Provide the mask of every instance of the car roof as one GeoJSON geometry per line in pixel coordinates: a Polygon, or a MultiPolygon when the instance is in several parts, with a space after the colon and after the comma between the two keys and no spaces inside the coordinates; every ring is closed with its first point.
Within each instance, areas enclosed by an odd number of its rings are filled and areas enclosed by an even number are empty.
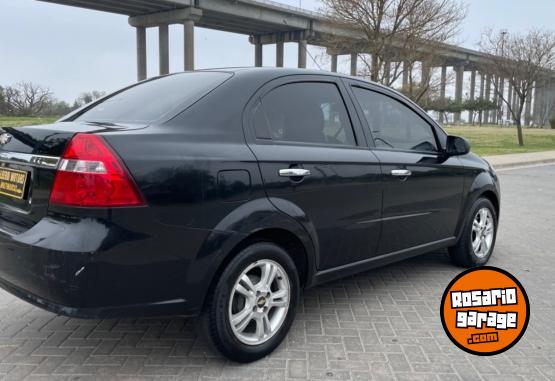
{"type": "Polygon", "coordinates": [[[223,67],[221,68],[215,68],[196,70],[199,71],[224,71],[238,73],[259,73],[261,72],[278,74],[283,75],[283,73],[300,74],[304,74],[335,75],[342,76],[338,73],[334,73],[322,70],[310,69],[291,68],[281,67],[223,67]]]}
{"type": "Polygon", "coordinates": [[[264,67],[224,67],[222,68],[215,68],[196,70],[200,72],[204,71],[225,72],[233,73],[242,77],[250,77],[253,79],[261,79],[270,80],[272,79],[290,75],[312,75],[336,77],[349,79],[367,83],[380,87],[387,88],[381,84],[362,78],[339,73],[322,70],[310,69],[288,68],[264,67]]]}

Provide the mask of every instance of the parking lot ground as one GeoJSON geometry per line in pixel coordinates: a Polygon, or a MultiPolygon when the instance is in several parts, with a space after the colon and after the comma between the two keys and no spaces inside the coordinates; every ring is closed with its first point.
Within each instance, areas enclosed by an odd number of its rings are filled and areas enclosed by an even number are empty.
{"type": "Polygon", "coordinates": [[[506,269],[519,279],[530,297],[531,317],[527,332],[518,344],[503,354],[491,357],[478,357],[463,352],[450,342],[442,328],[438,311],[442,294],[449,281],[462,270],[451,265],[445,252],[434,253],[364,273],[309,290],[305,294],[294,325],[285,342],[270,356],[253,364],[241,365],[227,361],[208,346],[205,340],[196,334],[194,321],[190,319],[141,319],[88,321],[57,316],[34,307],[0,290],[0,379],[42,379],[211,380],[283,380],[287,379],[344,380],[555,380],[555,166],[535,167],[500,172],[503,198],[500,229],[496,248],[491,265],[506,269]]]}

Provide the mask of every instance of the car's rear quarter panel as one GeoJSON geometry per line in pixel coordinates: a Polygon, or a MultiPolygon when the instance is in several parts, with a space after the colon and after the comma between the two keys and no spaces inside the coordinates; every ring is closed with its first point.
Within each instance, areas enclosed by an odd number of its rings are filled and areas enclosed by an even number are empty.
{"type": "Polygon", "coordinates": [[[243,91],[230,93],[222,89],[203,99],[170,122],[133,132],[109,133],[103,135],[123,160],[144,196],[148,205],[139,217],[133,209],[116,211],[111,217],[111,222],[127,232],[130,239],[104,253],[95,253],[96,258],[104,264],[104,272],[113,286],[114,302],[127,293],[130,304],[186,298],[185,306],[193,306],[193,310],[200,308],[213,276],[229,250],[249,233],[257,230],[256,221],[263,214],[277,213],[266,199],[256,158],[245,143],[242,127],[242,110],[250,95],[247,88],[243,91]],[[236,210],[242,210],[238,219],[236,210]]]}

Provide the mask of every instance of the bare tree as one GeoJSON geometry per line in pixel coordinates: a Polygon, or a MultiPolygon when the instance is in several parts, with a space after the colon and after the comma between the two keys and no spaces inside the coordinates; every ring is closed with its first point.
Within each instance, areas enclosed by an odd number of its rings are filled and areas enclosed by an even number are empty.
{"type": "Polygon", "coordinates": [[[75,101],[73,105],[74,108],[77,108],[89,103],[90,103],[106,95],[106,93],[105,92],[93,90],[94,91],[89,92],[85,92],[79,95],[79,96],[75,101]]]}
{"type": "MultiPolygon", "coordinates": [[[[391,86],[403,76],[406,87],[404,91],[415,100],[425,95],[430,88],[429,75],[425,74],[417,87],[413,82],[413,72],[416,62],[432,63],[436,58],[437,53],[443,44],[451,41],[458,32],[460,24],[466,13],[466,6],[460,0],[321,0],[332,23],[357,30],[364,36],[363,41],[350,40],[345,38],[335,38],[326,42],[330,50],[359,52],[364,66],[360,74],[367,76],[372,80],[391,86]]],[[[423,73],[428,72],[428,68],[424,67],[423,73]]]]}
{"type": "Polygon", "coordinates": [[[505,79],[505,83],[512,87],[514,97],[516,97],[516,102],[509,100],[502,88],[497,85],[496,81],[492,82],[495,93],[506,105],[517,127],[518,144],[523,147],[524,143],[522,128],[522,116],[527,100],[546,76],[554,74],[550,71],[555,70],[555,33],[550,31],[534,30],[521,34],[510,34],[506,32],[489,30],[483,34],[480,44],[481,51],[490,55],[487,62],[481,65],[481,71],[490,73],[505,79]]]}
{"type": "Polygon", "coordinates": [[[5,90],[1,85],[0,87],[0,115],[6,114],[7,112],[7,108],[5,94],[5,90]]]}
{"type": "Polygon", "coordinates": [[[9,86],[4,89],[4,100],[7,111],[6,113],[13,115],[23,115],[28,116],[40,114],[44,109],[52,103],[53,99],[50,90],[29,82],[21,82],[13,86],[9,86]]]}

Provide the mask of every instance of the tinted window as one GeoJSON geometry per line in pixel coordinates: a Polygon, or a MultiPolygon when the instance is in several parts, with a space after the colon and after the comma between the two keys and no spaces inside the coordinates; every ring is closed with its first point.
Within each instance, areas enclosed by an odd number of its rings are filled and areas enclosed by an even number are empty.
{"type": "Polygon", "coordinates": [[[431,126],[415,112],[403,104],[394,99],[373,91],[355,87],[354,91],[358,101],[363,111],[373,136],[376,147],[406,150],[425,151],[437,151],[437,147],[434,135],[431,126]]]}
{"type": "Polygon", "coordinates": [[[232,74],[217,72],[197,72],[195,73],[185,73],[167,76],[138,84],[107,99],[85,112],[75,119],[84,121],[99,122],[146,123],[159,119],[179,107],[184,108],[204,95],[227,79],[232,74]]]}
{"type": "Polygon", "coordinates": [[[356,145],[352,126],[344,102],[336,85],[328,83],[305,82],[284,85],[273,90],[262,98],[262,106],[256,110],[253,120],[258,138],[281,141],[339,145],[356,145]]]}

